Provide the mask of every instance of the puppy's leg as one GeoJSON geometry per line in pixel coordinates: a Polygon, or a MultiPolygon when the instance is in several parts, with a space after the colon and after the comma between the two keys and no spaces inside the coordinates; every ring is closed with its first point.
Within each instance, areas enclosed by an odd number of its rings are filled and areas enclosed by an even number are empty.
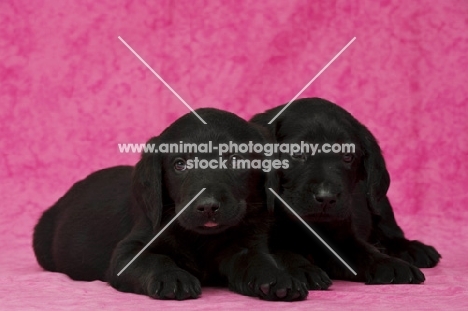
{"type": "Polygon", "coordinates": [[[306,284],[309,290],[324,290],[329,288],[332,282],[326,273],[321,269],[317,266],[313,264],[308,260],[304,257],[298,254],[292,252],[286,251],[275,251],[273,255],[277,259],[278,263],[282,265],[286,270],[290,274],[295,278],[306,284]]]}
{"type": "Polygon", "coordinates": [[[241,294],[251,296],[256,296],[266,300],[275,300],[288,301],[301,300],[306,298],[308,294],[307,285],[289,274],[285,269],[280,266],[271,254],[258,252],[254,252],[250,250],[245,249],[232,254],[228,256],[223,256],[224,259],[220,262],[220,273],[227,277],[230,289],[241,294]]]}
{"type": "Polygon", "coordinates": [[[341,241],[336,246],[336,252],[343,254],[344,259],[355,271],[358,274],[355,276],[340,263],[335,260],[328,261],[324,263],[327,267],[325,270],[331,274],[332,278],[334,277],[356,281],[362,281],[368,284],[418,284],[424,282],[425,278],[423,273],[416,267],[403,260],[380,253],[377,249],[368,243],[353,237],[341,241]]]}
{"type": "Polygon", "coordinates": [[[406,239],[403,232],[396,222],[392,208],[388,199],[384,198],[379,204],[378,208],[381,212],[381,216],[375,218],[373,222],[373,231],[370,239],[371,243],[375,243],[382,247],[382,252],[387,254],[404,260],[420,268],[427,268],[434,267],[439,261],[441,256],[433,246],[426,245],[419,241],[406,239]]]}
{"type": "Polygon", "coordinates": [[[127,238],[118,245],[114,252],[111,263],[111,267],[108,274],[108,282],[115,288],[121,291],[142,294],[158,299],[173,299],[182,300],[190,298],[196,298],[201,295],[201,285],[198,279],[188,272],[178,267],[172,259],[166,255],[154,254],[147,250],[140,255],[131,265],[118,276],[117,274],[122,270],[145,245],[143,242],[138,239],[127,238]]]}

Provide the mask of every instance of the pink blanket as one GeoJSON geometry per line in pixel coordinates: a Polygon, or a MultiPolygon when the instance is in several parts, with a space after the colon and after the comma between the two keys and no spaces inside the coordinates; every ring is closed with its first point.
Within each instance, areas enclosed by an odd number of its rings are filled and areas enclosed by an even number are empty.
{"type": "Polygon", "coordinates": [[[51,309],[138,309],[225,310],[252,309],[331,310],[335,309],[414,310],[468,310],[467,210],[468,102],[468,4],[464,1],[305,1],[301,0],[283,1],[145,1],[104,0],[100,1],[5,0],[0,2],[0,174],[1,178],[0,211],[0,310],[51,309]],[[371,129],[381,143],[392,179],[389,195],[400,223],[408,236],[436,246],[443,256],[439,267],[424,270],[427,280],[423,285],[366,286],[362,284],[336,281],[329,291],[310,292],[307,301],[291,303],[266,302],[233,294],[224,289],[205,288],[201,299],[181,302],[157,301],[144,296],[121,293],[102,282],[74,282],[64,275],[42,271],[36,262],[31,247],[32,229],[42,211],[49,207],[75,182],[94,170],[118,164],[135,164],[138,155],[118,153],[117,143],[144,142],[189,110],[118,40],[119,35],[193,107],[216,107],[228,110],[247,118],[260,111],[289,101],[355,36],[354,42],[300,95],[324,97],[346,108],[371,129]]]}

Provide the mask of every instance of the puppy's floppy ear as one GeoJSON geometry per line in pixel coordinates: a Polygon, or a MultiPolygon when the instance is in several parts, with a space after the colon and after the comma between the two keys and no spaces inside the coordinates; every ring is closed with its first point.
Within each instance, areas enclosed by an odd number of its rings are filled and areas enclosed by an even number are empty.
{"type": "Polygon", "coordinates": [[[270,188],[274,190],[277,193],[279,193],[279,180],[278,175],[275,169],[272,168],[270,172],[266,173],[266,181],[265,185],[266,197],[266,201],[268,212],[273,213],[274,211],[276,199],[275,195],[271,192],[270,188]]]}
{"type": "MultiPolygon", "coordinates": [[[[160,155],[156,153],[146,153],[144,152],[140,160],[136,165],[133,173],[132,186],[132,194],[138,205],[145,213],[152,224],[153,228],[155,232],[159,229],[163,207],[162,190],[162,172],[160,155]]],[[[154,144],[154,146],[158,146],[158,137],[153,137],[145,144],[147,145],[154,144]]]]}
{"type": "MultiPolygon", "coordinates": [[[[265,188],[266,196],[266,202],[267,208],[269,212],[273,212],[275,204],[276,198],[272,192],[268,189],[270,188],[274,190],[277,194],[279,191],[279,180],[278,175],[276,170],[272,168],[269,172],[266,172],[265,188]]],[[[257,123],[250,122],[253,127],[258,130],[261,135],[263,139],[263,144],[268,143],[275,143],[276,140],[272,133],[265,127],[257,123]]],[[[274,153],[270,156],[265,156],[266,159],[273,161],[279,157],[274,153]]]]}
{"type": "Polygon", "coordinates": [[[270,124],[268,124],[271,120],[276,114],[276,109],[272,109],[265,112],[256,114],[251,118],[249,122],[259,125],[268,131],[271,136],[275,137],[276,133],[276,129],[280,120],[279,121],[280,117],[276,119],[270,124]]]}
{"type": "MultiPolygon", "coordinates": [[[[279,135],[279,130],[281,127],[282,121],[284,117],[284,113],[279,116],[270,124],[269,123],[278,113],[284,106],[284,105],[277,107],[255,115],[251,118],[250,122],[256,124],[262,128],[262,132],[268,142],[277,143],[279,135]]],[[[276,197],[268,188],[272,188],[276,193],[280,193],[280,179],[277,171],[273,169],[267,175],[267,181],[266,185],[267,197],[267,206],[269,211],[273,212],[275,207],[276,197]]],[[[271,158],[273,160],[278,158],[278,154],[274,154],[271,158]]]]}
{"type": "Polygon", "coordinates": [[[390,177],[380,148],[375,138],[367,128],[363,125],[359,123],[359,135],[363,148],[364,146],[363,164],[365,173],[367,192],[367,196],[372,212],[379,215],[380,211],[377,209],[378,203],[382,198],[386,196],[390,183],[390,177]]]}

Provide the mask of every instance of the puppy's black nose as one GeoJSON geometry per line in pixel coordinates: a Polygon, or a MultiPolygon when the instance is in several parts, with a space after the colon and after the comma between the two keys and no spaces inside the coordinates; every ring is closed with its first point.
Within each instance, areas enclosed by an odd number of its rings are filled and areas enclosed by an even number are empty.
{"type": "Polygon", "coordinates": [[[313,195],[313,196],[316,202],[320,204],[321,206],[326,207],[331,207],[335,205],[337,200],[338,195],[330,192],[326,192],[322,191],[322,192],[313,195]]]}
{"type": "Polygon", "coordinates": [[[203,213],[210,212],[214,212],[218,211],[219,207],[219,204],[213,203],[209,203],[207,204],[198,205],[197,207],[197,210],[200,212],[205,212],[203,213]]]}
{"type": "Polygon", "coordinates": [[[210,217],[217,213],[220,207],[220,202],[215,199],[211,198],[206,198],[199,201],[195,208],[199,212],[204,214],[210,217]]]}

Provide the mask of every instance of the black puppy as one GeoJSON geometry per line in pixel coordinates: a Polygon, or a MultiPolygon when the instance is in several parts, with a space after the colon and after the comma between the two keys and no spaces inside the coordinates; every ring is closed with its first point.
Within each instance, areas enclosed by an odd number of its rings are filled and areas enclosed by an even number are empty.
{"type": "Polygon", "coordinates": [[[355,145],[355,153],[319,153],[321,149],[313,156],[309,153],[281,154],[280,157],[291,160],[289,168],[280,170],[280,196],[332,247],[357,273],[356,277],[347,269],[285,208],[276,208],[277,224],[272,235],[273,248],[277,251],[287,249],[304,255],[328,273],[332,278],[363,281],[369,284],[392,283],[420,283],[424,281],[424,274],[416,267],[434,267],[441,257],[435,249],[420,242],[407,240],[395,220],[392,208],[386,195],[390,181],[381,151],[376,140],[370,132],[350,114],[335,104],[318,98],[296,100],[271,124],[267,124],[285,106],[283,105],[254,116],[251,121],[268,128],[276,138],[278,143],[301,143],[301,141],[320,144],[329,143],[328,151],[333,143],[349,143],[355,145]]]}
{"type": "MultiPolygon", "coordinates": [[[[185,153],[145,153],[135,167],[122,166],[105,169],[94,173],[77,183],[44,214],[35,228],[33,246],[38,261],[46,270],[64,273],[76,280],[104,280],[120,291],[142,294],[161,299],[178,299],[197,298],[201,293],[201,285],[228,285],[234,292],[269,300],[296,300],[305,298],[308,293],[305,284],[284,271],[268,252],[267,237],[269,223],[266,202],[267,175],[261,170],[229,168],[229,163],[237,158],[254,159],[258,154],[225,154],[221,160],[227,163],[227,169],[206,169],[188,168],[189,160],[202,159],[220,161],[217,153],[192,152],[185,153]],[[125,271],[117,275],[147,243],[185,206],[203,189],[207,188],[125,271]]],[[[255,142],[264,143],[265,139],[259,128],[230,113],[205,107],[196,111],[208,124],[204,125],[192,114],[187,114],[176,121],[159,135],[147,143],[159,145],[175,143],[207,144],[212,140],[213,146],[230,141],[237,143],[255,142]]]]}

